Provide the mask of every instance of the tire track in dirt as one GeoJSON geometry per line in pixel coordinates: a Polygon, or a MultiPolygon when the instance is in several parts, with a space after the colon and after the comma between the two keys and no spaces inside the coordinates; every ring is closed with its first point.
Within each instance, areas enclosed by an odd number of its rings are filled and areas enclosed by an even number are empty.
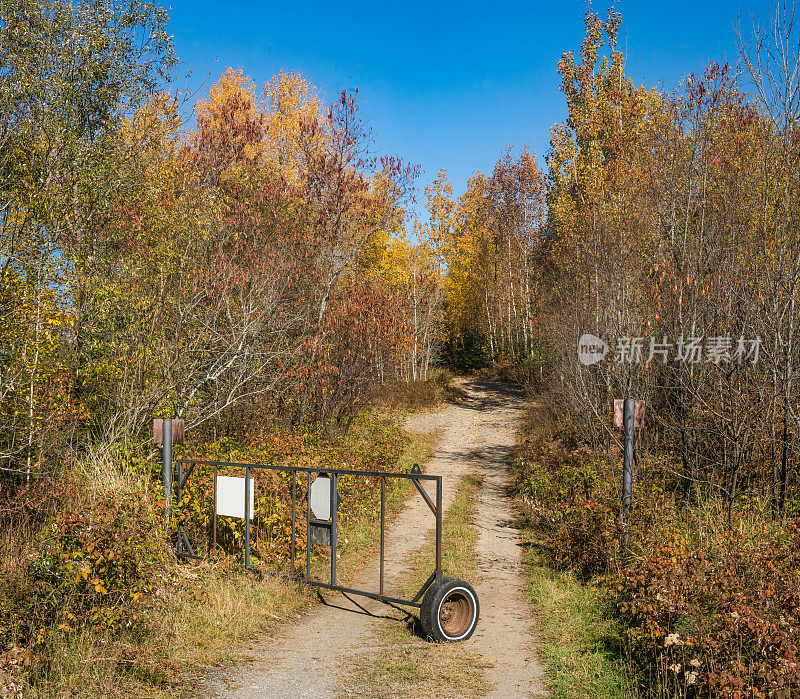
{"type": "Polygon", "coordinates": [[[533,640],[532,623],[529,605],[524,592],[522,542],[516,523],[513,502],[509,494],[508,468],[516,437],[516,426],[524,406],[521,396],[511,394],[504,405],[492,411],[492,420],[484,425],[492,437],[471,461],[483,482],[474,523],[479,531],[477,551],[478,583],[476,587],[481,607],[481,618],[473,638],[478,650],[491,665],[487,672],[487,677],[495,687],[488,697],[546,697],[544,675],[533,640]]]}
{"type": "MultiPolygon", "coordinates": [[[[542,672],[531,643],[531,618],[522,594],[521,551],[505,486],[509,454],[514,444],[515,428],[524,404],[520,396],[501,384],[460,379],[456,385],[464,392],[462,400],[437,412],[415,415],[406,420],[406,430],[426,432],[441,431],[436,453],[426,466],[426,472],[443,475],[443,510],[450,507],[460,478],[470,472],[480,473],[484,479],[476,520],[480,533],[478,548],[479,583],[477,589],[481,606],[481,617],[475,636],[470,641],[493,666],[486,671],[496,688],[491,696],[504,697],[542,696],[542,672]]],[[[333,699],[336,695],[336,661],[362,646],[370,637],[376,618],[392,617],[401,623],[402,615],[390,607],[374,601],[325,591],[325,606],[313,610],[295,623],[280,625],[275,631],[276,637],[262,639],[248,648],[257,661],[215,672],[204,681],[204,695],[240,699],[260,697],[314,697],[318,699],[333,699]]],[[[426,536],[433,529],[434,519],[421,497],[412,497],[386,533],[385,594],[393,595],[393,584],[401,577],[406,556],[423,544],[426,536]]],[[[377,591],[377,562],[354,586],[377,591]]]]}

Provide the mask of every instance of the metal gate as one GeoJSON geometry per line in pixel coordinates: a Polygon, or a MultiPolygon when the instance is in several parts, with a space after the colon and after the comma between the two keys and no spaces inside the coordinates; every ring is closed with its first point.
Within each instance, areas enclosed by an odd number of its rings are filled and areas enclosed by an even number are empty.
{"type": "Polygon", "coordinates": [[[289,475],[291,484],[291,531],[289,549],[289,576],[314,586],[367,597],[381,601],[421,608],[421,599],[430,586],[442,579],[441,561],[442,535],[442,476],[423,474],[416,464],[409,473],[399,473],[345,469],[317,469],[302,467],[183,459],[174,461],[177,511],[175,548],[179,557],[202,560],[217,546],[217,533],[220,475],[235,470],[244,471],[242,498],[244,526],[243,547],[243,564],[247,570],[262,570],[251,565],[251,525],[254,484],[253,473],[261,470],[277,472],[289,475]],[[435,558],[433,571],[412,599],[406,599],[384,595],[385,540],[386,524],[386,494],[387,482],[402,479],[411,481],[435,518],[435,558]],[[380,484],[380,543],[378,593],[342,586],[337,583],[337,558],[339,543],[338,505],[338,481],[341,476],[378,479],[380,484]],[[210,518],[212,523],[205,556],[199,555],[197,542],[194,547],[186,530],[189,517],[184,510],[186,489],[191,477],[200,468],[209,469],[213,474],[213,503],[210,518]],[[330,546],[330,583],[313,577],[311,567],[312,542],[330,546]],[[320,479],[329,479],[327,518],[316,516],[312,508],[313,485],[320,479]],[[305,562],[300,574],[296,560],[298,527],[306,526],[305,562]],[[299,502],[297,482],[301,479],[305,480],[305,502],[299,502]],[[423,486],[424,482],[435,484],[435,502],[423,486]],[[298,504],[305,515],[298,517],[298,504]]]}
{"type": "Polygon", "coordinates": [[[458,578],[444,577],[442,571],[442,476],[423,474],[416,464],[409,473],[341,469],[329,469],[184,459],[174,461],[175,477],[173,482],[172,443],[183,439],[183,421],[154,419],[154,440],[163,447],[163,481],[166,513],[169,520],[174,495],[176,499],[174,542],[176,553],[183,558],[202,560],[217,548],[218,515],[243,520],[243,562],[246,570],[255,570],[251,563],[251,520],[254,513],[254,473],[264,472],[274,474],[284,482],[274,484],[290,487],[290,532],[288,577],[318,587],[371,598],[382,602],[417,607],[424,636],[443,642],[467,640],[475,630],[479,615],[479,603],[475,591],[469,583],[458,578]],[[413,484],[435,518],[435,568],[411,600],[385,594],[384,579],[387,483],[396,480],[408,480],[413,484]],[[336,571],[339,543],[339,478],[370,478],[380,480],[380,545],[378,593],[338,585],[336,571]],[[213,474],[213,495],[211,503],[204,504],[189,497],[190,479],[203,470],[213,474]],[[330,576],[328,582],[312,576],[312,546],[313,542],[330,547],[330,576]],[[306,526],[305,566],[299,572],[296,563],[298,527],[306,526]],[[206,555],[200,555],[197,540],[202,538],[202,525],[199,529],[195,523],[205,517],[208,522],[206,555]],[[298,484],[305,478],[305,517],[298,517],[298,484]],[[426,481],[435,483],[435,503],[423,485],[426,481]],[[232,471],[244,472],[244,478],[226,475],[232,471]]]}

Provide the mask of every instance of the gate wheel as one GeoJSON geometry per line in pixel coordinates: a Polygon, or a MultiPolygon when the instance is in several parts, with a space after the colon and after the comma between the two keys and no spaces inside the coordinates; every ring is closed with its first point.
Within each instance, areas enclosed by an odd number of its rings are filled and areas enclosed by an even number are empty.
{"type": "Polygon", "coordinates": [[[422,602],[420,613],[420,622],[425,635],[438,642],[452,642],[466,640],[474,633],[479,616],[479,606],[477,594],[469,583],[457,578],[445,577],[439,584],[433,583],[426,592],[422,602]]]}

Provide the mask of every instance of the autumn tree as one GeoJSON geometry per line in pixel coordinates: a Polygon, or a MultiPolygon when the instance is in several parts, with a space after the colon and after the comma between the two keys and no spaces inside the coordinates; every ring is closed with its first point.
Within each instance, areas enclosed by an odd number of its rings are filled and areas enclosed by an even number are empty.
{"type": "Polygon", "coordinates": [[[21,0],[3,3],[0,9],[0,286],[5,341],[0,389],[3,402],[2,467],[14,471],[45,467],[49,443],[70,432],[62,427],[86,424],[84,383],[90,371],[93,290],[99,257],[116,244],[110,223],[113,195],[130,184],[130,163],[124,157],[118,125],[123,114],[136,110],[169,77],[174,61],[164,11],[148,3],[40,3],[21,0]]]}

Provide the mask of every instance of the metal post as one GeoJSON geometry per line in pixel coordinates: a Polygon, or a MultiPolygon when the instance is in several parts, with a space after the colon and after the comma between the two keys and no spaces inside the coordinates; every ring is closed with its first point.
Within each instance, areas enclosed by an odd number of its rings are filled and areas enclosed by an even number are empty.
{"type": "Polygon", "coordinates": [[[165,516],[168,522],[170,517],[172,494],[172,419],[162,419],[162,479],[164,492],[165,508],[165,516]]]}
{"type": "Polygon", "coordinates": [[[218,467],[215,462],[214,467],[213,496],[213,523],[212,546],[213,550],[216,550],[217,542],[217,481],[218,467]]]}
{"type": "Polygon", "coordinates": [[[331,584],[336,586],[336,568],[337,550],[338,536],[337,513],[338,508],[337,485],[337,474],[332,474],[331,481],[330,503],[331,513],[331,584]]]}
{"type": "Polygon", "coordinates": [[[442,477],[438,475],[436,482],[437,487],[436,498],[436,569],[435,573],[437,583],[441,581],[442,576],[441,565],[442,541],[442,477]]]}
{"type": "Polygon", "coordinates": [[[250,480],[250,470],[249,466],[245,466],[245,502],[244,506],[245,524],[245,569],[249,569],[250,545],[250,489],[251,485],[250,480]]]}
{"type": "Polygon", "coordinates": [[[624,401],[623,419],[624,437],[624,454],[622,488],[623,525],[625,529],[623,546],[627,547],[629,538],[629,516],[632,496],[634,449],[634,434],[635,400],[627,397],[624,401]]]}
{"type": "Polygon", "coordinates": [[[385,477],[381,475],[380,482],[381,487],[380,498],[380,568],[379,591],[380,596],[384,594],[384,575],[385,563],[384,564],[385,553],[385,477]]]}
{"type": "Polygon", "coordinates": [[[183,541],[182,537],[184,535],[180,517],[182,498],[183,500],[182,484],[183,476],[182,465],[180,461],[178,461],[175,476],[176,474],[177,494],[176,502],[177,510],[177,516],[176,529],[178,533],[178,536],[176,544],[176,552],[180,554],[184,551],[183,541]]]}
{"type": "Polygon", "coordinates": [[[306,571],[305,580],[310,580],[311,548],[311,517],[310,494],[311,474],[307,471],[307,519],[306,517],[307,525],[306,554],[306,571]]]}
{"type": "Polygon", "coordinates": [[[295,576],[295,558],[296,524],[296,487],[297,475],[295,471],[292,471],[292,512],[291,533],[290,556],[290,575],[295,576]]]}

